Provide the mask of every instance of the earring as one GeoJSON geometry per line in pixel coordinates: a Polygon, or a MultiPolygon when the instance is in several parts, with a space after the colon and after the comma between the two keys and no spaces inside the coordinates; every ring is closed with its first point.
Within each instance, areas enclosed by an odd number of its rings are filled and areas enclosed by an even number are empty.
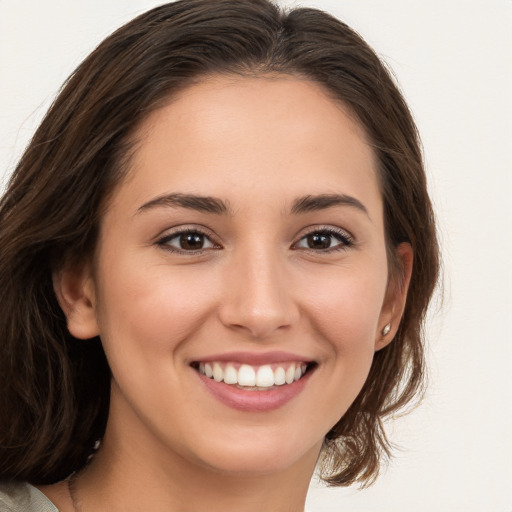
{"type": "Polygon", "coordinates": [[[388,323],[388,324],[384,326],[381,332],[382,336],[385,336],[390,332],[391,328],[391,323],[388,323]]]}

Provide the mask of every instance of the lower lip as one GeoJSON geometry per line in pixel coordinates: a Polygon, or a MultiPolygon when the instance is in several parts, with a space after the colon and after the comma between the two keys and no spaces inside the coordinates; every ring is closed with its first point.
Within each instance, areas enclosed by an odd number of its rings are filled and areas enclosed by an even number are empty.
{"type": "Polygon", "coordinates": [[[275,387],[266,391],[250,390],[244,390],[207,377],[194,370],[207,390],[217,399],[222,403],[232,408],[248,412],[262,412],[276,409],[284,405],[301,393],[313,372],[309,371],[300,379],[290,384],[275,387]]]}

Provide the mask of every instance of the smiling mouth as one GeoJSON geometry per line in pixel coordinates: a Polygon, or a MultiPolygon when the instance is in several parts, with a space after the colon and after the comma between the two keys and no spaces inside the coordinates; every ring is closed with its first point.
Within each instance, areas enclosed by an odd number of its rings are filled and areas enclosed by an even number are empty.
{"type": "Polygon", "coordinates": [[[202,375],[210,379],[230,385],[237,388],[249,391],[265,391],[289,385],[302,379],[316,364],[301,361],[272,364],[268,364],[257,366],[232,362],[210,361],[207,362],[193,362],[192,367],[202,375]]]}

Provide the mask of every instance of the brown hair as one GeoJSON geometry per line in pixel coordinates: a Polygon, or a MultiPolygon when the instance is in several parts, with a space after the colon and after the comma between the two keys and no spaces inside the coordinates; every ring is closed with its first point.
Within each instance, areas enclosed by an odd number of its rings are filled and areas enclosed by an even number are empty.
{"type": "Polygon", "coordinates": [[[103,205],[126,170],[133,144],[130,137],[143,119],[176,92],[207,74],[224,73],[251,75],[277,73],[301,76],[320,84],[351,109],[367,133],[379,162],[388,250],[392,264],[395,246],[406,240],[414,248],[414,266],[404,315],[394,341],[375,355],[369,378],[352,406],[326,436],[323,453],[323,477],[332,485],[370,482],[377,475],[381,455],[389,455],[390,446],[383,429],[383,419],[409,402],[422,387],[424,362],[421,325],[438,276],[438,251],[433,215],[427,189],[416,128],[408,108],[385,67],[361,37],[343,23],[320,10],[305,8],[284,12],[267,0],[182,0],[150,10],[113,33],[73,73],[45,117],[15,171],[0,205],[0,448],[0,478],[27,480],[37,484],[57,482],[84,465],[104,431],[109,408],[110,372],[99,339],[79,342],[70,335],[52,287],[52,272],[68,263],[90,257],[95,246],[103,205]]]}

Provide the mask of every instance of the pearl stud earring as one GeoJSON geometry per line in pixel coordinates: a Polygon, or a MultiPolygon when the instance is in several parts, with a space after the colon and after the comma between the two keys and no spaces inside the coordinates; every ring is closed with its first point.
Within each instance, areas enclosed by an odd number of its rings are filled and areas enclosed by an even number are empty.
{"type": "Polygon", "coordinates": [[[391,323],[388,323],[388,324],[384,326],[381,332],[382,336],[385,336],[390,332],[391,328],[391,323]]]}

